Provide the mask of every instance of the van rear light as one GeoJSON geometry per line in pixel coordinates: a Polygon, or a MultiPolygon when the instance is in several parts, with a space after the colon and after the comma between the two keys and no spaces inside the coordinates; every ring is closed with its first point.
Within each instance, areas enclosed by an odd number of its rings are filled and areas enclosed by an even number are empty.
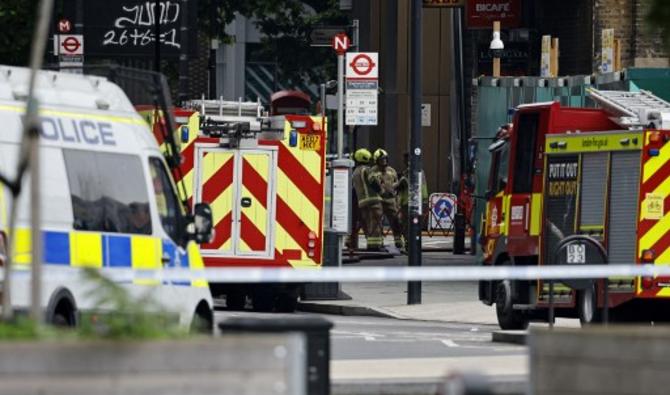
{"type": "Polygon", "coordinates": [[[308,249],[308,253],[307,255],[311,258],[315,257],[316,237],[316,233],[312,231],[311,230],[308,234],[308,244],[307,242],[308,249]]]}
{"type": "Polygon", "coordinates": [[[642,277],[642,279],[641,284],[643,289],[650,289],[653,287],[654,283],[653,277],[642,277]]]}
{"type": "Polygon", "coordinates": [[[653,263],[656,257],[654,251],[650,249],[642,250],[642,254],[641,259],[642,263],[653,263]]]}
{"type": "Polygon", "coordinates": [[[660,132],[652,132],[651,134],[650,132],[649,141],[652,143],[657,143],[661,141],[661,136],[660,132]]]}

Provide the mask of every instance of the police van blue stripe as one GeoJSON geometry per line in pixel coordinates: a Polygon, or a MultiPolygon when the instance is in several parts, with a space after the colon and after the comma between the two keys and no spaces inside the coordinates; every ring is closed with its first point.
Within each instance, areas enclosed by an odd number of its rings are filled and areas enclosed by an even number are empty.
{"type": "Polygon", "coordinates": [[[163,239],[162,242],[162,249],[163,255],[167,255],[171,258],[167,266],[170,267],[175,267],[175,255],[176,249],[174,244],[169,240],[163,239]]]}
{"type": "Polygon", "coordinates": [[[49,264],[64,265],[69,265],[71,260],[70,255],[70,247],[69,234],[66,232],[47,231],[43,232],[44,256],[44,261],[49,264]]]}
{"type": "Polygon", "coordinates": [[[103,236],[103,253],[105,258],[104,265],[106,267],[131,267],[132,258],[131,257],[131,238],[128,236],[103,236]]]}

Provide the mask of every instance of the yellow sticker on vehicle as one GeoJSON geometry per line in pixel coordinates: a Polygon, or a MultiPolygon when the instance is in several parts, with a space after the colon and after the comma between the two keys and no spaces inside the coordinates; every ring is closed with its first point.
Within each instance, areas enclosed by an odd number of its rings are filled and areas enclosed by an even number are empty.
{"type": "Polygon", "coordinates": [[[663,217],[664,213],[664,199],[663,195],[655,193],[646,193],[645,198],[643,204],[643,218],[653,220],[659,220],[663,217]]]}
{"type": "Polygon", "coordinates": [[[321,136],[319,135],[304,134],[300,134],[299,147],[302,150],[319,151],[321,147],[321,136]]]}

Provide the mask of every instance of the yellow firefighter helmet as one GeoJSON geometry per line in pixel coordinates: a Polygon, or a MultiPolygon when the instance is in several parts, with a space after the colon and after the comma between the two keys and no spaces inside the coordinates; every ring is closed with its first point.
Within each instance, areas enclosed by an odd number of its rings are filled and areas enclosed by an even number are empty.
{"type": "Polygon", "coordinates": [[[356,162],[363,163],[369,163],[370,159],[371,159],[372,155],[368,149],[362,148],[355,151],[354,155],[354,159],[356,162]]]}
{"type": "Polygon", "coordinates": [[[379,148],[374,153],[374,157],[373,155],[374,161],[378,161],[381,158],[386,158],[388,157],[388,153],[383,149],[379,148]]]}

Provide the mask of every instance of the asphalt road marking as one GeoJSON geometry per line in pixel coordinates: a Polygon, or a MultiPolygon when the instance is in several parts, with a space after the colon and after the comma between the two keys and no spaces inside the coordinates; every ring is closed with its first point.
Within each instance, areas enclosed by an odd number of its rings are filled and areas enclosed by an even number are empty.
{"type": "Polygon", "coordinates": [[[450,348],[453,348],[458,347],[460,346],[453,341],[454,340],[447,339],[445,340],[441,340],[442,343],[446,346],[450,348]]]}

